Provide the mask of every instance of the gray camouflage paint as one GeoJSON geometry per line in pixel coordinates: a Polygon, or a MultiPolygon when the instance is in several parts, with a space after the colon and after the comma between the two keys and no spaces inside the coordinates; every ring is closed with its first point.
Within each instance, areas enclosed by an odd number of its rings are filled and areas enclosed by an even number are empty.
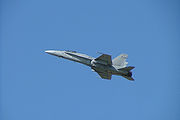
{"type": "Polygon", "coordinates": [[[102,54],[100,57],[96,58],[83,54],[75,52],[76,51],[64,51],[50,50],[46,50],[45,52],[51,55],[52,55],[63,58],[73,61],[81,63],[88,66],[92,68],[92,70],[98,73],[101,77],[101,78],[111,80],[111,76],[114,75],[119,75],[124,77],[129,80],[135,80],[130,76],[132,76],[132,72],[131,71],[134,67],[131,66],[127,67],[126,67],[128,63],[127,64],[126,60],[128,56],[127,54],[122,54],[114,59],[112,60],[111,61],[111,56],[106,54],[102,54]]]}

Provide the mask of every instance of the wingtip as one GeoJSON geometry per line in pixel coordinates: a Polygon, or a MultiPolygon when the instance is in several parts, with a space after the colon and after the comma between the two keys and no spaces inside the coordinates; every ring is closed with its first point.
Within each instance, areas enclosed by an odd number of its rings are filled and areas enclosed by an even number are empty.
{"type": "Polygon", "coordinates": [[[130,77],[132,78],[130,78],[127,80],[134,81],[135,81],[134,78],[130,77]]]}

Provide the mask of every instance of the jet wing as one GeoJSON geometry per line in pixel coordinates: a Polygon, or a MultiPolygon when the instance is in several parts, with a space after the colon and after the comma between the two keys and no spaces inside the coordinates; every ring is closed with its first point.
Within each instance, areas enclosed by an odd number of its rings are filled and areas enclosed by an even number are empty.
{"type": "Polygon", "coordinates": [[[94,60],[98,61],[99,60],[105,62],[109,65],[112,65],[112,61],[111,56],[106,54],[103,54],[94,60]]]}
{"type": "Polygon", "coordinates": [[[106,73],[100,72],[96,70],[93,70],[97,72],[102,79],[106,79],[111,80],[111,78],[112,74],[107,72],[106,73]]]}
{"type": "Polygon", "coordinates": [[[106,79],[111,80],[111,78],[112,74],[108,73],[97,72],[102,79],[106,79]]]}

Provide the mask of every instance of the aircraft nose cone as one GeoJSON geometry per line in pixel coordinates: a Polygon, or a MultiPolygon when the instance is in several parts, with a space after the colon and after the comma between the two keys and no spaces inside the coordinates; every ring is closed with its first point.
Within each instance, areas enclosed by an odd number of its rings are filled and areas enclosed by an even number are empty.
{"type": "Polygon", "coordinates": [[[51,50],[46,50],[45,52],[49,54],[54,55],[56,52],[57,51],[51,50]]]}

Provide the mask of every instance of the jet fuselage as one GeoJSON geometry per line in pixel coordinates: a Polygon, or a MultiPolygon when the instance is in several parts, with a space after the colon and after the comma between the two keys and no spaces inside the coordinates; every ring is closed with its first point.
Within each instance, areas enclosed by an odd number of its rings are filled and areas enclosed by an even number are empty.
{"type": "Polygon", "coordinates": [[[110,65],[106,62],[101,60],[97,60],[94,58],[90,56],[84,54],[78,53],[74,51],[64,51],[50,50],[46,50],[48,51],[44,51],[47,53],[58,57],[67,59],[73,61],[81,63],[90,67],[97,72],[97,71],[103,73],[108,73],[113,75],[117,75],[131,77],[132,75],[133,74],[129,71],[124,70],[119,66],[114,65],[110,65]]]}

